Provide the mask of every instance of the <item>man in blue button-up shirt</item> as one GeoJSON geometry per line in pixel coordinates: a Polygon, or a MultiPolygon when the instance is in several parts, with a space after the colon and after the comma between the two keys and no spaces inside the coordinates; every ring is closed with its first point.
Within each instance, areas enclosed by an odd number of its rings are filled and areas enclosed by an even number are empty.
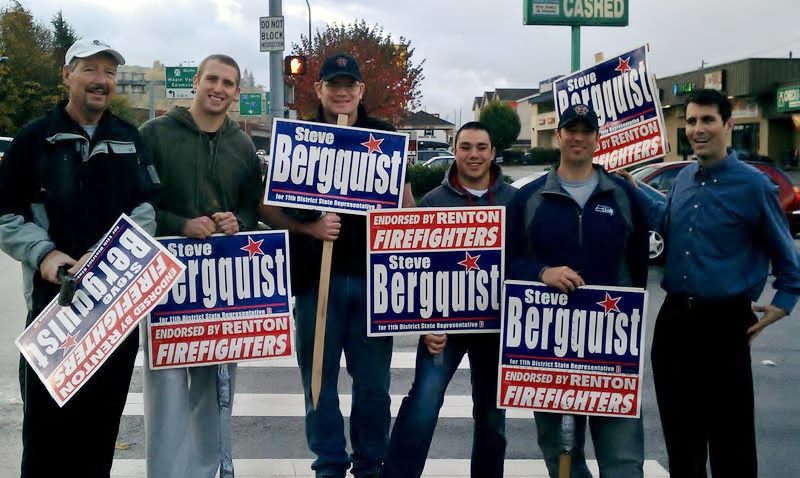
{"type": "Polygon", "coordinates": [[[686,109],[686,132],[698,162],[685,167],[678,175],[664,210],[651,202],[651,217],[666,235],[668,245],[663,283],[667,295],[657,320],[651,354],[656,392],[667,449],[671,477],[705,477],[709,453],[712,473],[717,477],[753,477],[757,475],[750,343],[763,329],[790,313],[800,295],[800,268],[797,252],[777,196],[777,187],[763,174],[726,150],[727,136],[733,126],[730,101],[716,90],[699,90],[689,96],[686,109]],[[773,287],[778,291],[769,305],[751,305],[762,293],[771,263],[776,278],[773,287]]]}

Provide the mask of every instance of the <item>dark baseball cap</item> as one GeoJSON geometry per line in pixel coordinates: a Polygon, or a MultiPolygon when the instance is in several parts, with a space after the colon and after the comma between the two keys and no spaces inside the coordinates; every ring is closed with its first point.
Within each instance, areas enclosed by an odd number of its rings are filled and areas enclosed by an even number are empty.
{"type": "Polygon", "coordinates": [[[362,81],[359,67],[356,61],[351,55],[344,53],[339,53],[327,57],[324,61],[320,70],[320,80],[325,81],[329,80],[337,76],[347,76],[351,77],[357,81],[362,81]]]}
{"type": "Polygon", "coordinates": [[[576,104],[570,106],[560,114],[558,129],[571,126],[580,122],[583,122],[589,126],[593,131],[599,131],[598,118],[596,113],[592,108],[587,105],[581,104],[576,104]]]}

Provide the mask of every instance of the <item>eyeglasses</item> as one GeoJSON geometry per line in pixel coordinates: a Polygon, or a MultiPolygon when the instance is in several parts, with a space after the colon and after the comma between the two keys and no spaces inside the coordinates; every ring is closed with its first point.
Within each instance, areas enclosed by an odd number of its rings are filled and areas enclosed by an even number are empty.
{"type": "Polygon", "coordinates": [[[325,87],[335,92],[341,90],[352,92],[356,90],[360,87],[361,83],[357,81],[352,83],[340,83],[336,82],[324,81],[323,83],[325,87]]]}

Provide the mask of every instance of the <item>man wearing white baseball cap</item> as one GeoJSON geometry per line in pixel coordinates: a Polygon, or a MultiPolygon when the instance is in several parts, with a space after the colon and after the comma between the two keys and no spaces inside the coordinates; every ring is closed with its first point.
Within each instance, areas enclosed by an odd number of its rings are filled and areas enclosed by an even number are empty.
{"type": "Polygon", "coordinates": [[[112,57],[118,65],[124,65],[125,63],[123,56],[109,45],[99,40],[92,40],[82,39],[75,42],[67,51],[65,57],[65,64],[70,65],[74,60],[91,57],[100,53],[104,53],[112,57]]]}
{"type": "MultiPolygon", "coordinates": [[[[99,241],[123,212],[150,234],[155,234],[155,209],[159,180],[135,127],[110,113],[107,107],[116,88],[117,65],[124,63],[123,57],[108,45],[97,40],[79,40],[68,50],[62,72],[63,81],[68,90],[68,99],[28,125],[18,133],[0,168],[0,249],[22,263],[28,313],[25,323],[30,324],[59,292],[58,269],[63,266],[73,275],[82,267],[99,241]]],[[[66,476],[89,478],[109,478],[121,418],[138,349],[139,335],[132,332],[78,393],[61,408],[57,405],[31,367],[25,362],[21,380],[24,405],[21,474],[23,478],[66,476]]],[[[49,344],[67,352],[70,348],[66,338],[50,337],[49,344]]]]}

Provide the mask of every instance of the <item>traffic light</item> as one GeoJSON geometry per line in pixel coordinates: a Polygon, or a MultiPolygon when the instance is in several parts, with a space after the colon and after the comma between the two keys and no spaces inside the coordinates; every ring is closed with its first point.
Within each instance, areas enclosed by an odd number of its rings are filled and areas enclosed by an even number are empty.
{"type": "Polygon", "coordinates": [[[284,74],[291,76],[297,76],[304,75],[306,71],[306,57],[301,55],[290,55],[285,57],[284,62],[284,74]]]}

